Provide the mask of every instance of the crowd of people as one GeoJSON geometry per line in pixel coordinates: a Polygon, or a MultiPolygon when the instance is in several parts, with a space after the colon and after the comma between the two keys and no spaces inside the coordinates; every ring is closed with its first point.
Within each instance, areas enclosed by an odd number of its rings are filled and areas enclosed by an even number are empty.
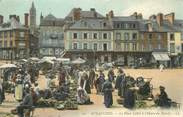
{"type": "MultiPolygon", "coordinates": [[[[21,103],[16,109],[20,117],[24,116],[23,110],[27,108],[31,108],[36,105],[36,101],[43,97],[44,99],[53,98],[57,100],[66,100],[70,92],[69,89],[70,77],[74,78],[77,82],[77,86],[76,97],[77,103],[81,105],[86,104],[91,104],[95,103],[90,98],[89,94],[93,93],[91,89],[95,89],[97,95],[104,95],[104,104],[106,108],[110,108],[113,104],[113,91],[117,90],[119,98],[123,99],[123,106],[127,108],[131,109],[135,107],[135,101],[140,99],[142,100],[151,98],[152,100],[153,98],[156,105],[162,107],[171,107],[171,101],[165,91],[165,87],[160,86],[160,94],[156,96],[153,96],[150,81],[146,81],[141,77],[135,79],[129,75],[125,74],[122,68],[118,68],[117,74],[114,73],[114,69],[112,68],[108,70],[108,75],[107,73],[106,77],[102,70],[98,72],[91,68],[90,69],[86,68],[79,67],[73,66],[69,69],[64,68],[61,64],[56,73],[54,68],[44,73],[46,80],[46,85],[45,90],[40,90],[37,80],[39,77],[39,69],[34,66],[28,69],[22,66],[14,72],[5,71],[3,80],[11,79],[14,86],[14,90],[13,91],[15,99],[21,103]],[[56,78],[56,74],[58,74],[57,79],[58,77],[58,87],[52,81],[52,79],[56,78]],[[137,97],[141,94],[141,98],[137,97]]],[[[0,102],[2,103],[5,98],[3,84],[0,80],[0,102]]]]}

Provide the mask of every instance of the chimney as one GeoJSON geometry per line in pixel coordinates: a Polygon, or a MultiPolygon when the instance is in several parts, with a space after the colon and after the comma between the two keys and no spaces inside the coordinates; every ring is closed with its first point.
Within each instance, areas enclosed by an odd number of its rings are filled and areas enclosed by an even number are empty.
{"type": "Polygon", "coordinates": [[[152,32],[153,30],[152,24],[151,23],[147,23],[147,27],[149,32],[152,32]]]}
{"type": "Polygon", "coordinates": [[[109,18],[113,18],[114,17],[114,13],[112,9],[108,14],[109,18]]]}
{"type": "Polygon", "coordinates": [[[161,27],[163,23],[163,14],[161,13],[159,13],[156,18],[157,20],[157,24],[158,22],[159,27],[161,27]]]}
{"type": "Polygon", "coordinates": [[[20,17],[18,16],[17,15],[16,19],[19,23],[20,21],[20,17]]]}
{"type": "Polygon", "coordinates": [[[149,18],[149,20],[155,20],[156,19],[156,15],[151,15],[149,18]]]}
{"type": "Polygon", "coordinates": [[[135,17],[137,20],[137,12],[134,12],[131,16],[135,17]]]}
{"type": "Polygon", "coordinates": [[[1,14],[0,16],[0,25],[3,24],[4,20],[4,18],[1,14]]]}
{"type": "Polygon", "coordinates": [[[89,10],[95,12],[96,11],[95,8],[92,8],[89,10]]]}
{"type": "Polygon", "coordinates": [[[137,15],[137,19],[143,19],[143,17],[142,13],[140,13],[137,15]]]}
{"type": "Polygon", "coordinates": [[[171,25],[175,24],[174,23],[175,17],[175,13],[173,12],[174,13],[166,14],[164,17],[164,19],[168,20],[171,25]]]}
{"type": "Polygon", "coordinates": [[[73,11],[73,20],[76,21],[81,19],[81,8],[74,8],[73,11]]]}
{"type": "Polygon", "coordinates": [[[28,27],[28,25],[29,19],[28,21],[29,17],[29,14],[27,13],[25,13],[24,16],[25,27],[28,27]]]}

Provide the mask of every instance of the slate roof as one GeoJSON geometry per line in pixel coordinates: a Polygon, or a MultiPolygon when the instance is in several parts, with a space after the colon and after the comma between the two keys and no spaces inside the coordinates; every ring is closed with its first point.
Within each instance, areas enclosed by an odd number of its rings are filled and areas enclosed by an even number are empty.
{"type": "Polygon", "coordinates": [[[112,29],[112,27],[107,19],[82,19],[78,21],[77,21],[70,26],[69,29],[87,29],[89,30],[92,29],[90,30],[95,29],[103,30],[112,29]],[[107,26],[104,26],[104,22],[105,24],[107,26]]]}
{"type": "Polygon", "coordinates": [[[63,26],[64,24],[64,19],[60,18],[57,18],[53,15],[51,14],[49,14],[41,20],[40,25],[41,26],[63,26]]]}
{"type": "MultiPolygon", "coordinates": [[[[80,14],[81,12],[81,17],[83,18],[103,18],[105,17],[96,11],[90,11],[92,10],[88,11],[82,11],[81,9],[80,14]],[[95,17],[95,16],[96,16],[97,17],[95,17]]],[[[75,9],[79,9],[77,8],[73,8],[70,12],[65,18],[66,19],[71,19],[73,17],[73,13],[75,9]]]]}
{"type": "Polygon", "coordinates": [[[19,29],[28,29],[25,27],[19,22],[15,19],[13,18],[11,18],[7,23],[3,23],[0,27],[0,31],[8,30],[19,29]]]}

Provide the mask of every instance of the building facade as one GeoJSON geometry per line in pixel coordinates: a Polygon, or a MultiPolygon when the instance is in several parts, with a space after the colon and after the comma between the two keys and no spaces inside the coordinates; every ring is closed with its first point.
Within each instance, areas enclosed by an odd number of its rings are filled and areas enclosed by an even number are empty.
{"type": "Polygon", "coordinates": [[[77,58],[80,57],[87,60],[91,62],[90,64],[93,64],[91,63],[94,62],[89,60],[94,60],[94,61],[103,63],[106,62],[110,62],[112,61],[113,47],[113,33],[112,28],[108,20],[106,19],[81,19],[68,27],[68,28],[65,29],[65,48],[67,52],[66,55],[66,57],[71,57],[72,60],[77,58]]]}
{"type": "Polygon", "coordinates": [[[57,18],[51,14],[50,14],[45,17],[41,16],[40,30],[38,31],[40,32],[39,37],[39,48],[40,56],[53,56],[60,57],[62,53],[64,50],[64,20],[62,19],[57,18]]]}
{"type": "Polygon", "coordinates": [[[20,24],[13,16],[7,23],[3,23],[0,28],[0,55],[1,59],[14,59],[27,58],[29,55],[29,29],[20,24]]]}

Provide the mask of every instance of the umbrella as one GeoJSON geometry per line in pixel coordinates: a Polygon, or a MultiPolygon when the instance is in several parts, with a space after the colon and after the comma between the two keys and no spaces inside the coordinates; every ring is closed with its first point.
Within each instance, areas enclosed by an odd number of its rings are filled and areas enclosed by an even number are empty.
{"type": "Polygon", "coordinates": [[[56,61],[61,62],[63,63],[61,64],[69,64],[70,62],[70,58],[57,58],[56,61]]]}
{"type": "Polygon", "coordinates": [[[47,63],[54,64],[54,62],[50,60],[44,59],[46,60],[43,59],[38,62],[40,63],[47,63]]]}
{"type": "Polygon", "coordinates": [[[42,60],[52,60],[50,61],[56,60],[56,57],[52,57],[46,56],[47,57],[43,57],[42,60]]]}
{"type": "Polygon", "coordinates": [[[71,62],[74,64],[82,64],[86,62],[85,60],[81,58],[77,58],[77,59],[71,62]]]}
{"type": "Polygon", "coordinates": [[[14,68],[18,67],[14,64],[5,64],[1,66],[0,65],[0,69],[5,68],[14,68]]]}
{"type": "Polygon", "coordinates": [[[40,59],[36,57],[32,57],[28,59],[34,61],[39,61],[40,59]]]}

